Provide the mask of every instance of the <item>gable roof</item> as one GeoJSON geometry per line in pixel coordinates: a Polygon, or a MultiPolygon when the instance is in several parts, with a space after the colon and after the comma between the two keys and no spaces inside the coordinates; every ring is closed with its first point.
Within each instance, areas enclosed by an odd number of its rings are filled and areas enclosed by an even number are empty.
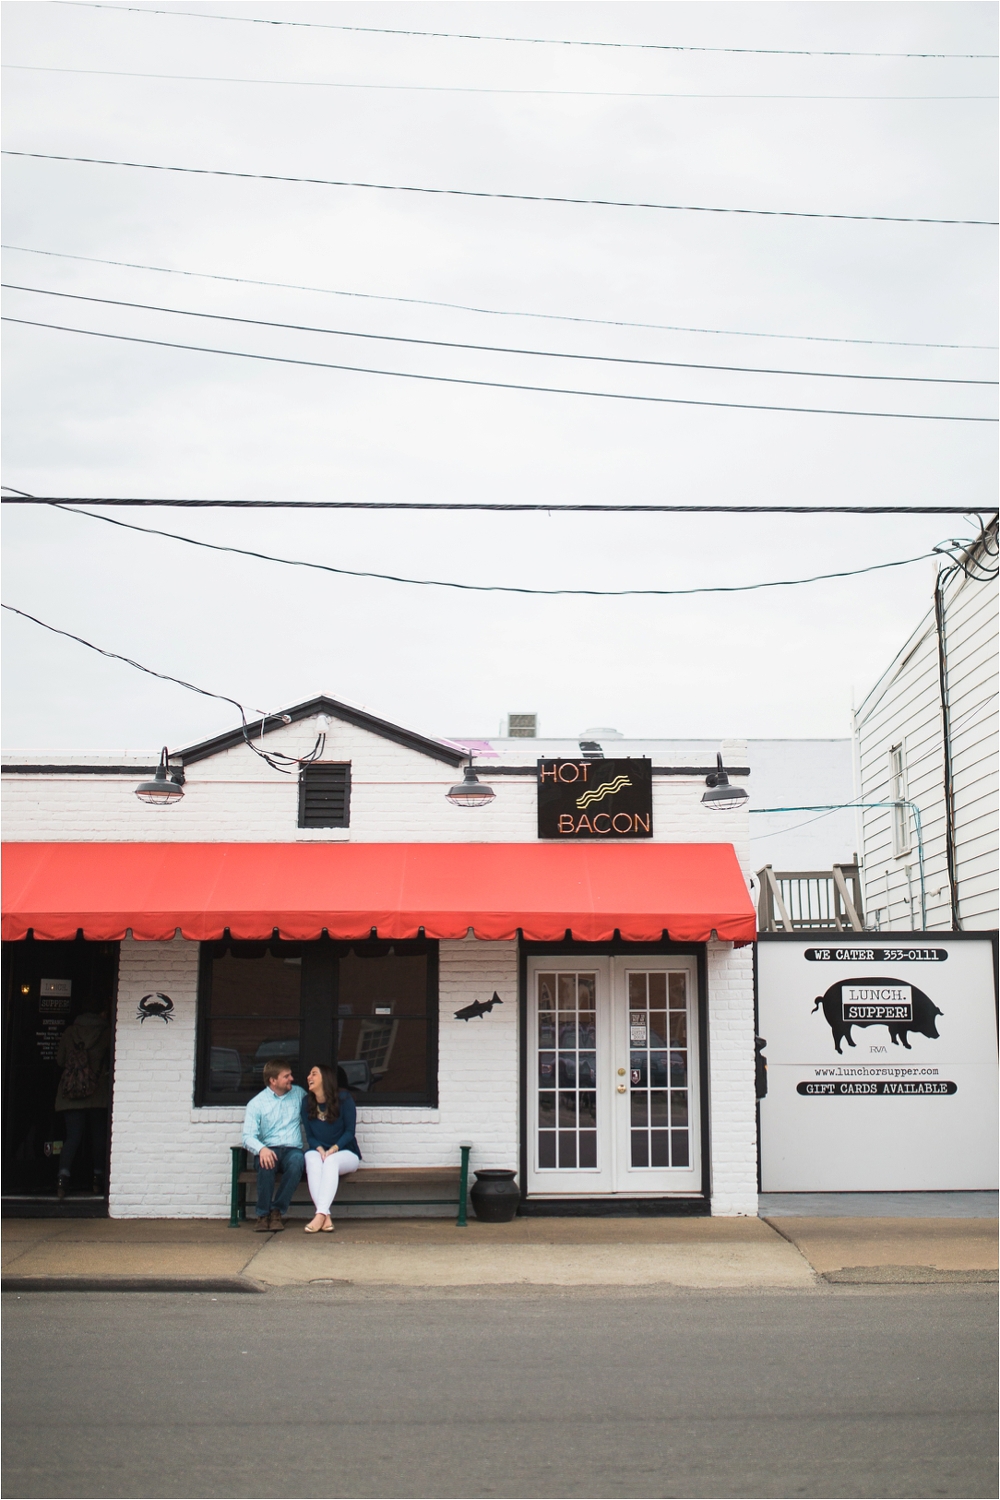
{"type": "MultiPolygon", "coordinates": [[[[432,739],[378,718],[364,711],[320,695],[267,718],[248,723],[246,731],[253,739],[286,727],[285,719],[293,723],[323,713],[453,767],[461,766],[468,758],[468,752],[432,739]]],[[[216,736],[175,753],[170,759],[179,759],[183,765],[189,765],[245,743],[245,730],[240,727],[216,736]]]]}

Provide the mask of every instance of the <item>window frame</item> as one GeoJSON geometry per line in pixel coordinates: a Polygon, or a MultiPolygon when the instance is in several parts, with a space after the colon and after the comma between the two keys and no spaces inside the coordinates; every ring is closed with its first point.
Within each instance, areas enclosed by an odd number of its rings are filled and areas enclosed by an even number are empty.
{"type": "Polygon", "coordinates": [[[891,810],[893,857],[898,859],[912,852],[912,822],[907,794],[907,772],[905,739],[889,747],[889,787],[891,810]]]}
{"type": "MultiPolygon", "coordinates": [[[[324,937],[314,941],[284,941],[275,936],[262,942],[269,951],[303,957],[302,983],[298,1026],[301,1045],[306,1025],[307,1004],[315,1005],[315,999],[308,996],[307,957],[315,954],[317,962],[333,960],[328,1019],[336,1053],[340,982],[339,961],[353,950],[367,950],[371,956],[384,956],[391,949],[404,955],[423,954],[426,958],[426,1009],[424,1014],[426,1071],[424,1095],[421,1099],[401,1099],[392,1093],[366,1093],[350,1091],[358,1107],[406,1109],[437,1109],[439,1096],[439,943],[423,937],[407,941],[371,940],[341,942],[324,937]]],[[[209,1088],[213,1017],[211,1011],[212,967],[218,942],[235,947],[239,941],[231,939],[227,931],[224,939],[200,942],[196,1010],[196,1051],[193,1084],[193,1108],[242,1109],[258,1090],[250,1091],[245,1098],[225,1100],[211,1097],[209,1088]]],[[[251,946],[260,947],[262,940],[256,940],[251,946]]],[[[417,1016],[394,1018],[418,1020],[417,1016]]]]}
{"type": "Polygon", "coordinates": [[[316,829],[327,828],[350,828],[350,822],[352,779],[352,762],[348,761],[316,761],[304,766],[300,770],[298,782],[298,806],[297,827],[302,828],[316,829]],[[306,821],[306,801],[309,772],[321,767],[334,767],[344,771],[344,811],[342,820],[306,821]]]}

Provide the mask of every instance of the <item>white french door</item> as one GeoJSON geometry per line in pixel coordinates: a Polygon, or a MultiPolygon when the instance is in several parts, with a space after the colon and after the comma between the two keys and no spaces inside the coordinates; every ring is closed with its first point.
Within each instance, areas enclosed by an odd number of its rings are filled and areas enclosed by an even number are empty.
{"type": "Polygon", "coordinates": [[[696,1193],[702,1190],[697,1021],[697,971],[694,957],[528,959],[528,1194],[655,1196],[696,1193]]]}

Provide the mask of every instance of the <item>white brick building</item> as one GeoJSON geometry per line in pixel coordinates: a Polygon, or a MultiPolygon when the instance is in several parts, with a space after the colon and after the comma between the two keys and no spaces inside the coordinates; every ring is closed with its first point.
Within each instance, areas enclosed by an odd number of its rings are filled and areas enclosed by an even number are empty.
{"type": "MultiPolygon", "coordinates": [[[[115,1018],[108,1210],[113,1217],[222,1217],[229,1207],[230,1147],[270,1049],[302,1068],[337,1055],[358,1101],[359,1137],[366,1166],[457,1164],[459,1141],[472,1141],[472,1167],[516,1168],[526,1212],[618,1206],[733,1215],[756,1213],[752,935],[746,805],[718,812],[702,802],[711,763],[651,764],[651,838],[615,838],[632,815],[601,780],[600,756],[631,763],[636,782],[650,762],[640,741],[584,750],[574,742],[508,741],[485,747],[477,769],[497,794],[487,807],[454,807],[446,797],[468,756],[461,744],[428,740],[326,699],[312,700],[253,738],[270,755],[304,758],[321,746],[315,769],[282,774],[254,753],[239,730],[170,756],[183,775],[183,799],[168,807],[147,806],[132,794],[156,762],[143,754],[21,754],[5,757],[7,884],[3,913],[15,1044],[25,1050],[30,1130],[4,1154],[17,1164],[7,1196],[44,1195],[59,1125],[49,1102],[58,1078],[52,1039],[78,1008],[110,1003],[115,1018]],[[538,758],[577,764],[593,795],[580,814],[591,837],[538,838],[538,758]],[[513,869],[524,872],[524,911],[515,882],[498,908],[484,892],[513,869]],[[308,885],[317,869],[350,898],[333,905],[308,885]],[[168,996],[171,1019],[140,1018],[140,1000],[168,996]],[[61,1019],[46,996],[60,975],[73,989],[61,1019]],[[430,859],[439,888],[423,918],[421,872],[430,859]],[[495,994],[503,1004],[469,1021],[454,1012],[495,994]],[[389,894],[379,906],[366,894],[380,879],[389,894]]],[[[736,786],[748,775],[745,743],[721,746],[736,786]]]]}

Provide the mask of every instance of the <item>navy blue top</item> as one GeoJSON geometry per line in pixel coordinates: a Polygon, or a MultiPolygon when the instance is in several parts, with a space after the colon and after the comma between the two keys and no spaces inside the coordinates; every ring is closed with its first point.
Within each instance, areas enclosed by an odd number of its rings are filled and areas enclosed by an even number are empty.
{"type": "Polygon", "coordinates": [[[302,1099],[301,1118],[306,1137],[308,1149],[316,1149],[322,1147],[328,1151],[334,1145],[340,1150],[352,1150],[360,1159],[361,1153],[355,1136],[356,1124],[356,1105],[351,1095],[342,1089],[339,1096],[340,1111],[338,1117],[330,1121],[308,1117],[309,1094],[302,1099]]]}

